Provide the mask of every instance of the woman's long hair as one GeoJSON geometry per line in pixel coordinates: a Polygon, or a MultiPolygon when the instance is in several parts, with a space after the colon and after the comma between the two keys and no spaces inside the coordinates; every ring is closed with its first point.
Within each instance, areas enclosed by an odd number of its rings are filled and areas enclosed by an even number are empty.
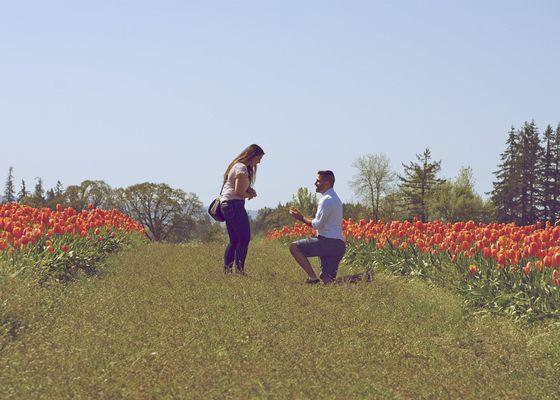
{"type": "MultiPolygon", "coordinates": [[[[239,162],[244,163],[248,162],[255,157],[265,154],[262,148],[256,144],[251,144],[240,153],[229,165],[224,174],[223,180],[224,184],[227,180],[229,173],[231,169],[235,164],[239,162]]],[[[250,185],[253,185],[256,178],[257,166],[247,166],[249,177],[250,185]]]]}

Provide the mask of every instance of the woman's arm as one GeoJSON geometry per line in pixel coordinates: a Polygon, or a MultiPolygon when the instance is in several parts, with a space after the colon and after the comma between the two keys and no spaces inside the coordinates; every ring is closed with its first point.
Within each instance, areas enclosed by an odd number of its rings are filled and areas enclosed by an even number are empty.
{"type": "Polygon", "coordinates": [[[248,189],[250,184],[249,179],[247,174],[240,174],[236,177],[235,181],[235,185],[234,192],[235,190],[235,195],[242,198],[247,198],[251,197],[247,190],[248,189]]]}

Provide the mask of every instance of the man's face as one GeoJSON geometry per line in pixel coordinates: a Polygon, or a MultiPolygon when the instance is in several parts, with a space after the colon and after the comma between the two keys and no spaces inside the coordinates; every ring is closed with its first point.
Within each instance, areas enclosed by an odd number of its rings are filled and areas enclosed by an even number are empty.
{"type": "Polygon", "coordinates": [[[315,185],[316,189],[316,192],[320,193],[324,193],[330,187],[330,183],[326,177],[318,174],[316,177],[315,185]]]}

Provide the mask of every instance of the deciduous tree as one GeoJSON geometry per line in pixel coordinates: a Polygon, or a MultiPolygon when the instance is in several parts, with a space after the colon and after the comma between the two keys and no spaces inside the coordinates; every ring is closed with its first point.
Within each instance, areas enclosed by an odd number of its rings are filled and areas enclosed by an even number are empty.
{"type": "Polygon", "coordinates": [[[489,222],[492,215],[492,210],[488,202],[486,202],[474,191],[474,179],[471,167],[463,167],[454,181],[446,181],[433,190],[428,201],[431,219],[438,219],[447,222],[453,222],[473,220],[477,222],[489,222]]]}
{"type": "Polygon", "coordinates": [[[315,192],[311,192],[305,187],[300,187],[297,191],[292,197],[291,203],[290,201],[288,205],[292,207],[298,208],[303,214],[311,216],[315,214],[317,210],[318,202],[315,192]]]}
{"type": "Polygon", "coordinates": [[[119,208],[143,225],[149,238],[155,241],[181,241],[190,239],[191,231],[197,222],[205,216],[205,212],[200,201],[194,193],[187,193],[179,189],[174,189],[163,183],[158,184],[145,182],[128,187],[124,189],[116,189],[115,198],[119,208]]]}
{"type": "Polygon", "coordinates": [[[370,208],[372,216],[376,222],[379,218],[379,214],[380,202],[383,195],[388,193],[395,178],[395,173],[391,170],[390,161],[386,155],[382,154],[368,154],[358,158],[353,164],[357,171],[350,184],[357,196],[370,208]]]}
{"type": "MultiPolygon", "coordinates": [[[[111,187],[105,182],[101,180],[86,180],[78,185],[71,185],[66,188],[63,196],[65,205],[80,211],[84,209],[90,204],[97,208],[105,208],[109,209],[114,207],[113,200],[113,192],[111,187]]],[[[57,186],[56,191],[60,191],[62,188],[57,186]]]]}

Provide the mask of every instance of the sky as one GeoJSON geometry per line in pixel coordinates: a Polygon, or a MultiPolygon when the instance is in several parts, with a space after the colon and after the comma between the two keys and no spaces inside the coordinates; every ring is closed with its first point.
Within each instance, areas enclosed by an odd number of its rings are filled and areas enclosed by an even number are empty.
{"type": "Polygon", "coordinates": [[[434,159],[442,162],[441,177],[454,178],[462,166],[471,166],[479,194],[489,192],[509,128],[534,120],[540,129],[560,123],[560,2],[556,0],[513,1],[164,1],[0,1],[0,187],[3,191],[9,167],[13,165],[17,189],[24,178],[29,189],[40,176],[48,189],[59,180],[66,186],[88,179],[103,180],[115,188],[148,181],[162,183],[196,194],[207,205],[221,188],[221,177],[229,162],[249,144],[258,143],[265,151],[255,186],[258,196],[246,205],[253,210],[288,201],[300,186],[312,189],[317,169],[333,169],[337,180],[335,188],[344,202],[357,201],[348,183],[356,172],[352,164],[361,155],[383,153],[390,159],[393,170],[402,174],[403,166],[429,146],[434,159]]]}

